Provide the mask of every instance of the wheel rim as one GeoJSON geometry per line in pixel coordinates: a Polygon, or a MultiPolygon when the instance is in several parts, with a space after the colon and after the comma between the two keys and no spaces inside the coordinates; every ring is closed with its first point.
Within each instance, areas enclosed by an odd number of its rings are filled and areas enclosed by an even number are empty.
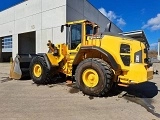
{"type": "Polygon", "coordinates": [[[33,69],[34,73],[34,74],[36,77],[40,77],[42,73],[42,68],[39,64],[35,64],[33,69]]]}
{"type": "Polygon", "coordinates": [[[99,80],[99,78],[98,74],[95,70],[91,69],[87,69],[83,72],[82,77],[82,79],[84,83],[87,87],[94,87],[98,84],[99,80]]]}

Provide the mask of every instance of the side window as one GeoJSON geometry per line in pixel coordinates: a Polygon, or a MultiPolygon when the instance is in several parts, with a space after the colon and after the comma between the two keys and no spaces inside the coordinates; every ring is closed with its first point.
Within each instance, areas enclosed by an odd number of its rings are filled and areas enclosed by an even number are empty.
{"type": "Polygon", "coordinates": [[[93,34],[93,27],[91,25],[87,25],[86,28],[86,35],[90,35],[93,34]]]}
{"type": "Polygon", "coordinates": [[[71,28],[71,49],[75,49],[81,42],[81,30],[82,30],[81,26],[82,28],[81,24],[75,24],[77,25],[72,25],[71,28]]]}

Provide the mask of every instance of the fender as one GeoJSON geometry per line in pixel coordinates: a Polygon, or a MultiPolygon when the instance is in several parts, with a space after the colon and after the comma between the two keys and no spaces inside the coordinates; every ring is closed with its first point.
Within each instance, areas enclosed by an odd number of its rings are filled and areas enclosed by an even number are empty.
{"type": "Polygon", "coordinates": [[[114,70],[118,70],[119,68],[118,64],[117,63],[111,54],[103,49],[99,47],[95,46],[82,46],[76,55],[76,56],[73,62],[73,65],[75,65],[79,64],[80,61],[78,60],[81,59],[81,55],[85,55],[83,54],[87,52],[85,51],[91,50],[95,50],[103,54],[107,57],[110,62],[112,67],[114,70]]]}
{"type": "Polygon", "coordinates": [[[48,68],[50,70],[52,65],[51,64],[51,63],[48,58],[46,53],[39,53],[36,55],[43,57],[44,58],[48,68]]]}

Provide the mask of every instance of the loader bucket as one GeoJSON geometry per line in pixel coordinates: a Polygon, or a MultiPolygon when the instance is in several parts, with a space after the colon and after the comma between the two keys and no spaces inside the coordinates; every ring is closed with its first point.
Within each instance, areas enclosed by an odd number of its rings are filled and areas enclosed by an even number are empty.
{"type": "Polygon", "coordinates": [[[31,61],[33,57],[38,56],[35,54],[19,54],[14,58],[14,62],[13,60],[10,71],[10,76],[8,76],[12,79],[17,79],[17,80],[25,78],[30,78],[29,68],[30,64],[31,61]]]}

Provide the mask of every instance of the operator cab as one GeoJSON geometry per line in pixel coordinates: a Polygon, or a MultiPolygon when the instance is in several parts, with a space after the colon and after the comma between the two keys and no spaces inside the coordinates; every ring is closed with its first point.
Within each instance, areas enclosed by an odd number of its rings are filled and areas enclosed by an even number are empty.
{"type": "Polygon", "coordinates": [[[75,48],[81,43],[86,40],[88,36],[93,36],[97,34],[99,28],[97,24],[96,26],[96,24],[89,21],[80,21],[78,22],[79,21],[72,23],[65,24],[67,25],[62,25],[61,30],[62,33],[64,28],[62,27],[66,26],[67,27],[66,31],[67,29],[67,43],[69,47],[70,51],[71,50],[77,49],[75,48]]]}

